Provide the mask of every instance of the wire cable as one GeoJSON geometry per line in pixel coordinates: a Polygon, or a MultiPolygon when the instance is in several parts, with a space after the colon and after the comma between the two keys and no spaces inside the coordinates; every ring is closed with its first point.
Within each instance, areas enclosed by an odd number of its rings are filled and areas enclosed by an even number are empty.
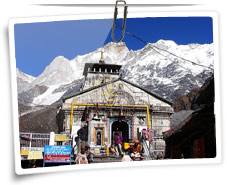
{"type": "MultiPolygon", "coordinates": [[[[171,52],[162,48],[158,47],[154,45],[150,45],[151,49],[152,49],[160,55],[170,59],[172,62],[173,60],[169,58],[169,56],[164,55],[160,52],[158,50],[164,51],[165,52],[173,56],[185,61],[190,63],[194,65],[200,66],[201,67],[206,68],[212,71],[212,73],[214,69],[208,66],[207,66],[200,64],[197,63],[188,59],[186,59],[171,52]]],[[[150,42],[146,41],[140,37],[133,33],[127,31],[124,33],[132,37],[133,37],[144,44],[150,44],[148,43],[150,42]]],[[[178,62],[177,64],[185,69],[185,67],[181,66],[178,62]]],[[[116,28],[119,29],[119,27],[117,24],[116,28]]],[[[174,62],[176,62],[175,59],[174,62]]]]}

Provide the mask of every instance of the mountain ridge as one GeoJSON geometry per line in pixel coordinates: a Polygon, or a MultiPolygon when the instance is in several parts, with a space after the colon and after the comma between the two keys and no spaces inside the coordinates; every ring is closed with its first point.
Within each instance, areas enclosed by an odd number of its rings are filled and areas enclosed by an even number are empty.
{"type": "MultiPolygon", "coordinates": [[[[103,50],[105,63],[122,65],[121,73],[122,77],[138,85],[145,87],[154,92],[159,94],[167,99],[174,100],[179,96],[189,92],[192,88],[200,87],[206,79],[210,76],[212,72],[205,68],[191,64],[192,63],[170,54],[167,52],[172,52],[182,57],[208,67],[213,67],[213,44],[198,44],[178,45],[173,41],[161,39],[155,43],[149,43],[139,50],[129,50],[125,43],[108,43],[103,48],[99,48],[94,51],[84,55],[77,56],[71,60],[61,56],[56,57],[44,70],[39,76],[31,81],[26,89],[27,93],[31,89],[35,87],[42,87],[42,92],[39,88],[39,95],[36,97],[32,97],[32,101],[31,104],[50,105],[60,99],[64,95],[68,93],[67,91],[83,81],[83,77],[82,74],[85,63],[97,63],[100,58],[100,51],[103,50]]],[[[80,91],[79,84],[75,90],[80,91]]],[[[23,98],[24,91],[19,95],[23,98]]]]}

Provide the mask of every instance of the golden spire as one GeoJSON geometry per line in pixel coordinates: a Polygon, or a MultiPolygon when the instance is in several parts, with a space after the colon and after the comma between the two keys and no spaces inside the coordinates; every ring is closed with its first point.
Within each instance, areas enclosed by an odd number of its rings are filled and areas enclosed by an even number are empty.
{"type": "Polygon", "coordinates": [[[103,53],[104,55],[104,50],[103,49],[99,52],[101,52],[101,57],[99,61],[100,64],[104,64],[104,57],[103,53]]]}

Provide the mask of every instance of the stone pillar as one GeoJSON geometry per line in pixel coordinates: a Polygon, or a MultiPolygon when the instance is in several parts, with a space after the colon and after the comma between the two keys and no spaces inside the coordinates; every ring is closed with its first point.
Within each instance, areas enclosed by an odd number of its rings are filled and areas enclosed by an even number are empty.
{"type": "Polygon", "coordinates": [[[135,116],[135,114],[132,115],[132,120],[131,125],[132,123],[131,129],[132,127],[131,134],[131,139],[134,140],[136,135],[135,132],[136,132],[135,129],[136,129],[135,124],[135,119],[136,121],[135,116]]]}
{"type": "Polygon", "coordinates": [[[54,132],[50,132],[50,134],[49,145],[54,145],[55,143],[55,133],[54,132]]]}

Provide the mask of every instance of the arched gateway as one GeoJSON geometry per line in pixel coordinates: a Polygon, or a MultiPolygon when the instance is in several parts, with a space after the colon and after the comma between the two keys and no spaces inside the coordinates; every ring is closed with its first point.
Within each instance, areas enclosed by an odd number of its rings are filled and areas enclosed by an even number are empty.
{"type": "Polygon", "coordinates": [[[114,122],[113,121],[112,128],[112,135],[111,133],[112,137],[112,144],[114,144],[114,137],[116,133],[118,133],[122,136],[123,142],[128,142],[129,138],[129,124],[128,126],[127,122],[119,120],[114,122]]]}

